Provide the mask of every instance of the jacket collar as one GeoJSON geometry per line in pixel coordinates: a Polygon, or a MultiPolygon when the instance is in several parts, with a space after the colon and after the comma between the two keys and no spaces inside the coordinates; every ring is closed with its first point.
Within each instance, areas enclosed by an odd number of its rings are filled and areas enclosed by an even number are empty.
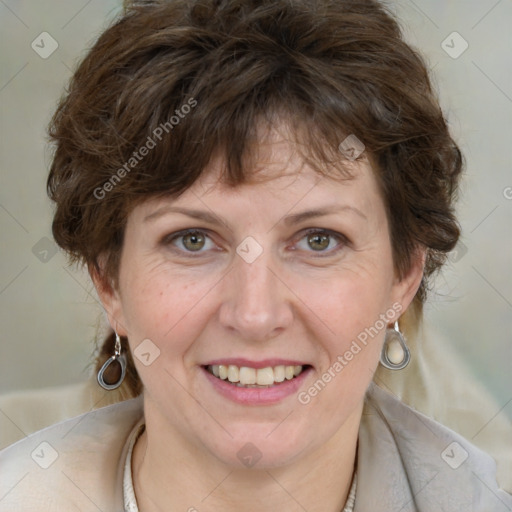
{"type": "Polygon", "coordinates": [[[430,512],[434,511],[455,512],[463,511],[482,512],[512,512],[512,496],[499,489],[495,478],[496,468],[494,460],[459,435],[401,402],[398,398],[372,383],[368,390],[360,427],[357,462],[358,468],[358,482],[354,512],[364,512],[378,510],[382,512],[430,512]]]}

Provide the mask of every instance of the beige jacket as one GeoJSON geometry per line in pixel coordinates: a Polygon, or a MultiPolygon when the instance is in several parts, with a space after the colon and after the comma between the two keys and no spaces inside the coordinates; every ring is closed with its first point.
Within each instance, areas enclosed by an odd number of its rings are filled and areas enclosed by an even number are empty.
{"type": "MultiPolygon", "coordinates": [[[[358,455],[358,482],[354,512],[512,512],[512,496],[500,489],[496,481],[494,460],[457,434],[406,405],[372,383],[369,389],[360,428],[358,455]]],[[[0,512],[96,511],[109,512],[123,512],[122,485],[123,465],[126,458],[127,440],[135,425],[143,416],[142,396],[96,410],[62,422],[31,435],[0,452],[0,512]]]]}

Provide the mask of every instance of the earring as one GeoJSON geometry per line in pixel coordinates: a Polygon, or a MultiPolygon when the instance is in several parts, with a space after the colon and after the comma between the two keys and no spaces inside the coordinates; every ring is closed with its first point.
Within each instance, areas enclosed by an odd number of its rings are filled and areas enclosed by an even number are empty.
{"type": "Polygon", "coordinates": [[[121,340],[119,335],[115,331],[116,340],[115,342],[114,355],[107,359],[97,374],[97,381],[101,387],[107,390],[112,390],[118,388],[123,381],[126,373],[126,360],[125,356],[121,354],[121,340]],[[105,380],[105,373],[110,374],[105,380]],[[117,363],[116,365],[111,367],[112,363],[117,363]],[[113,380],[108,377],[114,377],[114,380],[113,380]]]}
{"type": "Polygon", "coordinates": [[[385,340],[380,359],[380,364],[389,369],[394,370],[400,370],[406,367],[410,361],[411,357],[410,352],[406,344],[406,341],[399,329],[398,321],[396,321],[393,328],[387,328],[386,333],[385,340]]]}

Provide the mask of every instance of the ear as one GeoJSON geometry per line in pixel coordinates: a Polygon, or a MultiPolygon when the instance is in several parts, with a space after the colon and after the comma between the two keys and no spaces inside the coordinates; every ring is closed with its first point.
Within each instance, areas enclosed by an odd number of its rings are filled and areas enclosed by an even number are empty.
{"type": "Polygon", "coordinates": [[[392,296],[395,304],[397,301],[402,307],[402,311],[405,312],[413,300],[421,284],[423,277],[426,258],[426,249],[423,247],[418,247],[413,254],[410,267],[405,275],[400,278],[397,275],[393,288],[392,296]]]}
{"type": "Polygon", "coordinates": [[[127,336],[128,334],[124,317],[122,303],[118,287],[115,286],[111,279],[107,278],[104,271],[105,265],[105,257],[100,257],[97,265],[88,264],[88,270],[100,300],[106,313],[111,327],[121,336],[127,336]]]}

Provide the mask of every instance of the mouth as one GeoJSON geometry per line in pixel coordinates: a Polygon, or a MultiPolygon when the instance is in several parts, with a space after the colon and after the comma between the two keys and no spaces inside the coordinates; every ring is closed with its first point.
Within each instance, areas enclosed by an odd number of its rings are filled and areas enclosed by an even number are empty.
{"type": "Polygon", "coordinates": [[[258,388],[262,389],[281,385],[286,382],[294,380],[311,367],[310,365],[283,365],[269,366],[262,368],[257,368],[245,366],[214,364],[216,365],[208,365],[203,367],[205,370],[218,379],[237,387],[246,388],[258,388]]]}

